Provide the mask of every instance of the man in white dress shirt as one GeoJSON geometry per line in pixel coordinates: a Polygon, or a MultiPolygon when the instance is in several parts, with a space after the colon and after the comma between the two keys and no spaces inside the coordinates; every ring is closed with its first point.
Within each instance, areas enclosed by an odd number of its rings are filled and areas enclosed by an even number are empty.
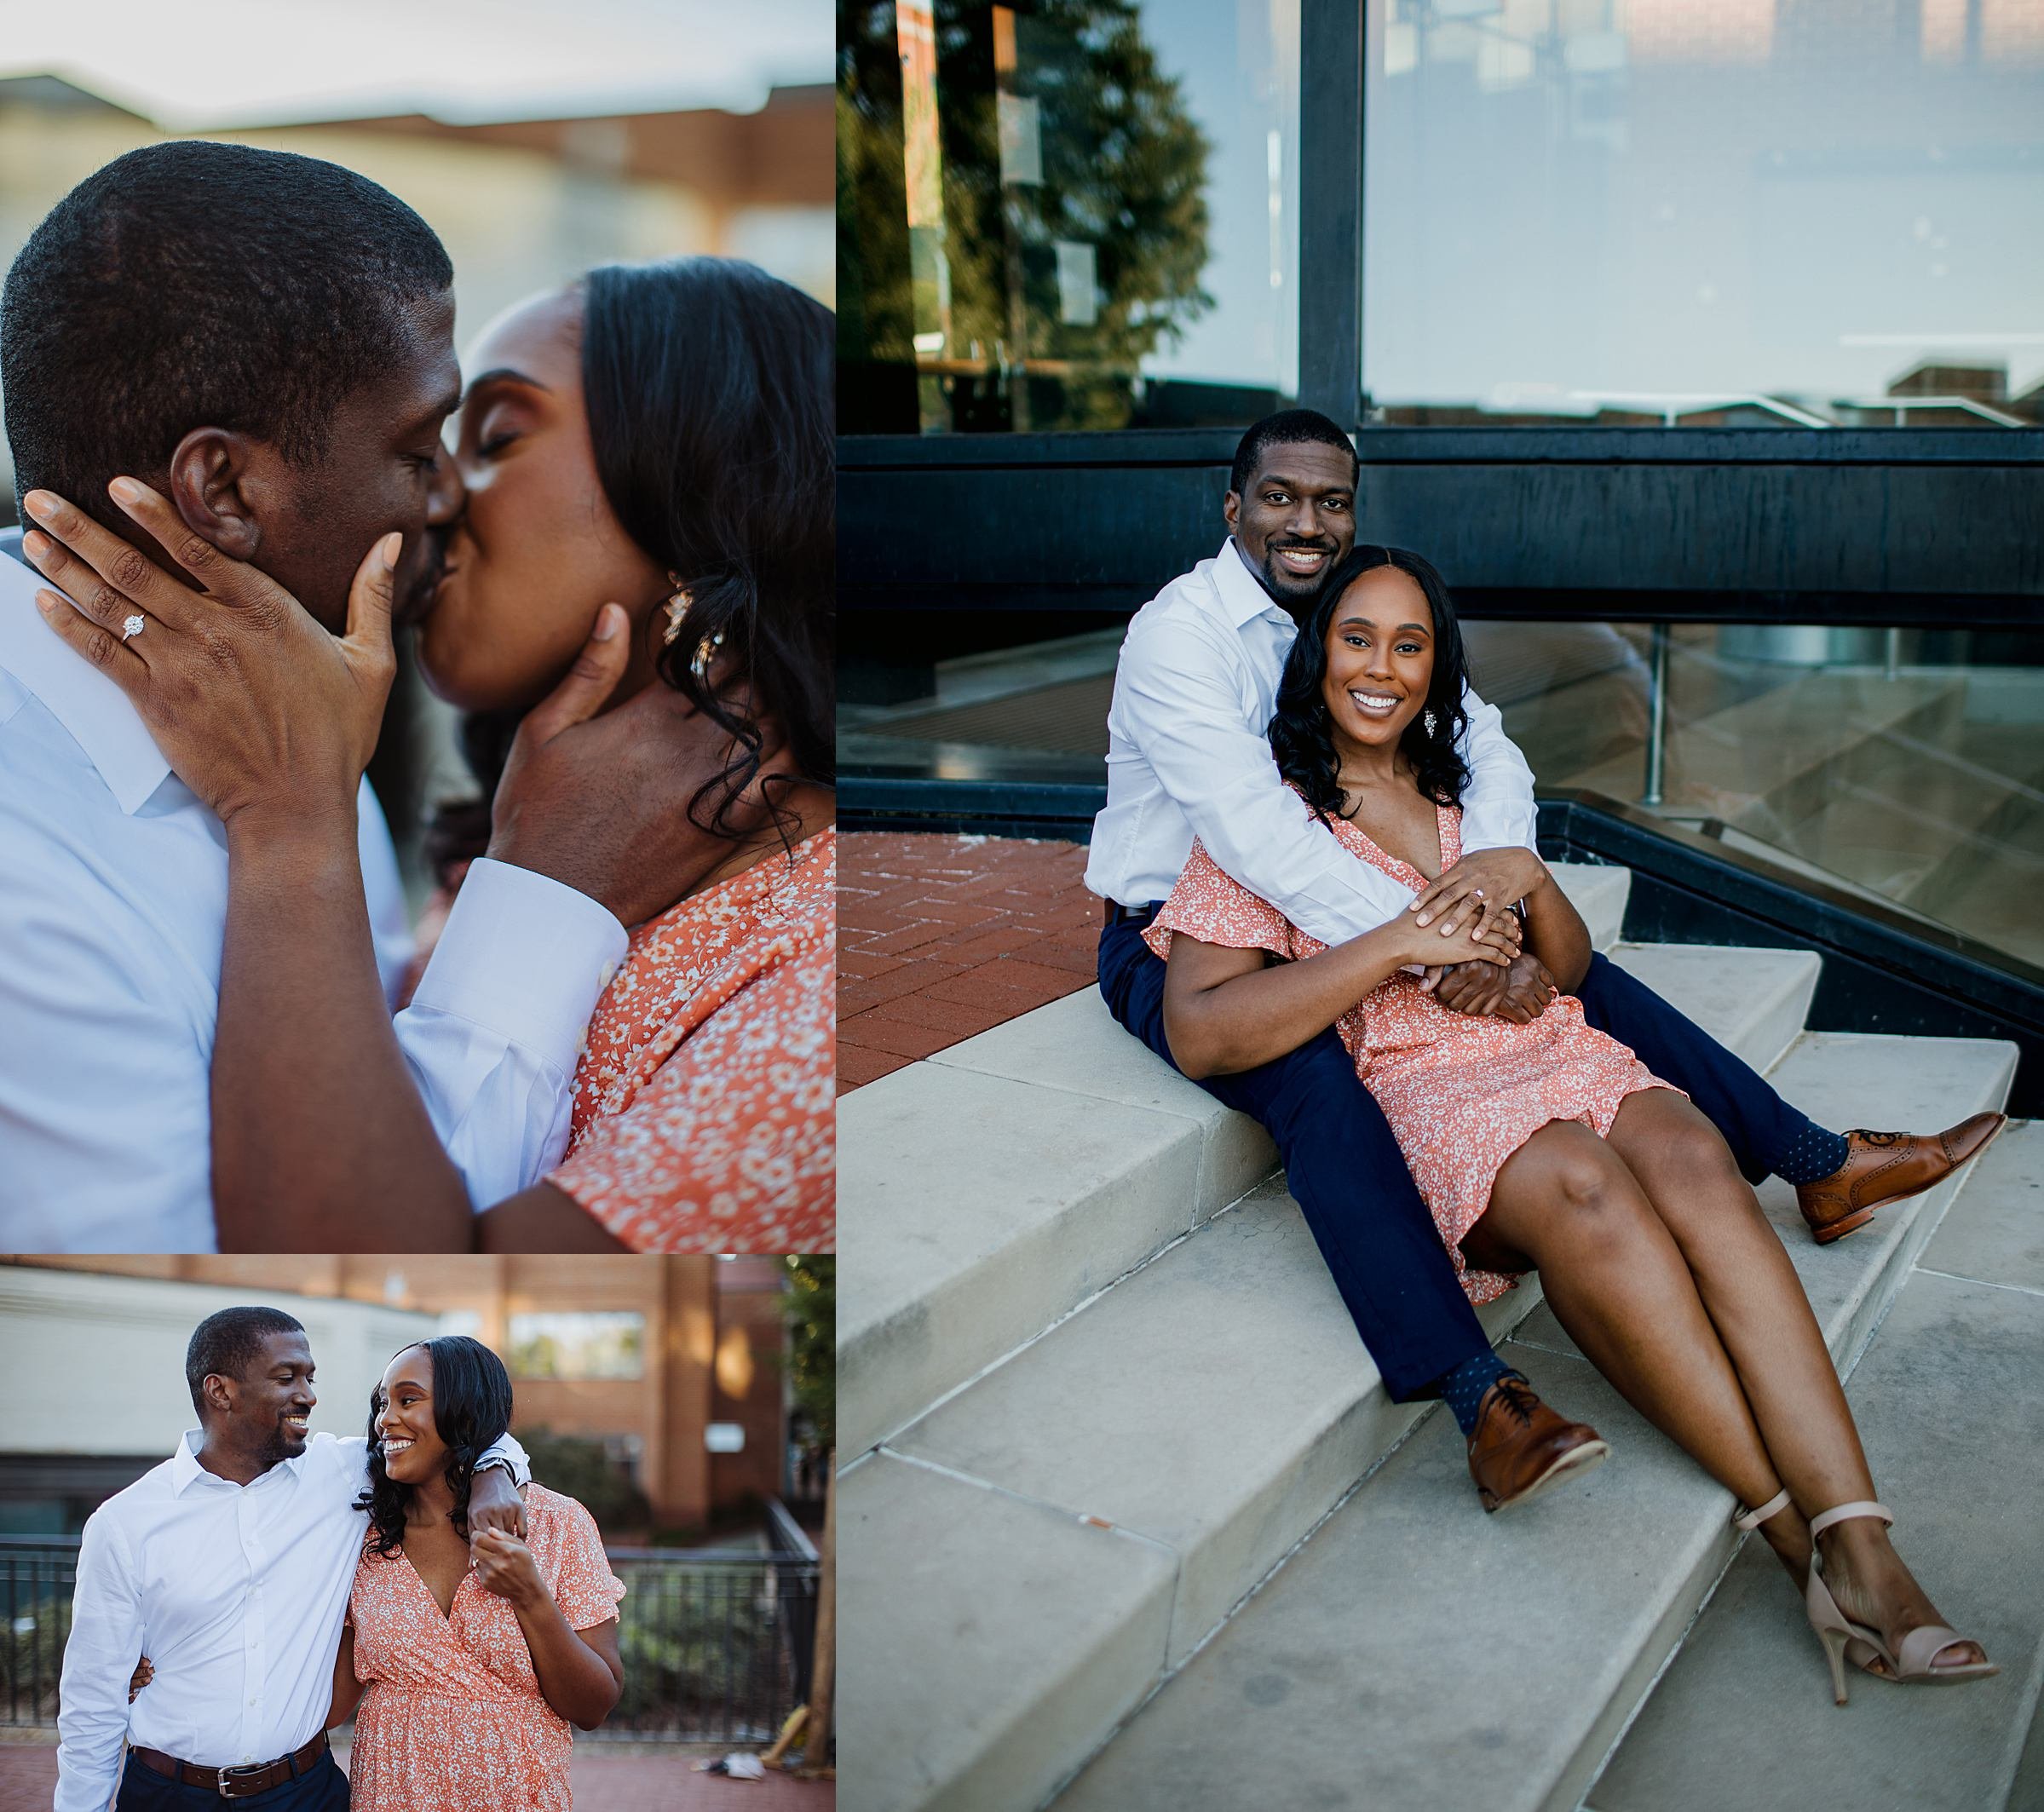
{"type": "MultiPolygon", "coordinates": [[[[247,147],[175,141],[131,152],[83,182],[39,226],[10,271],[0,310],[0,378],[20,492],[47,486],[179,572],[106,498],[115,474],[135,474],[171,498],[194,535],[275,578],[329,630],[343,624],[350,577],[380,535],[403,532],[398,601],[429,595],[463,494],[440,433],[459,394],[449,262],[433,231],[396,197],[338,165],[247,147]]],[[[227,898],[222,825],[172,773],[128,699],[37,617],[35,572],[0,549],[0,1242],[13,1251],[205,1251],[215,1247],[208,1090],[227,898]]],[[[670,822],[675,769],[636,801],[613,762],[566,814],[536,812],[513,859],[475,863],[396,1037],[432,1122],[478,1211],[535,1184],[566,1145],[577,1052],[600,991],[628,947],[600,862],[655,861],[648,825],[670,822]]],[[[359,808],[361,866],[386,986],[394,988],[410,948],[394,857],[380,810],[365,782],[359,808]]]]}
{"type": "MultiPolygon", "coordinates": [[[[1195,834],[1221,867],[1323,944],[1340,945],[1414,906],[1413,895],[1342,848],[1281,779],[1266,735],[1287,655],[1326,575],[1354,546],[1357,459],[1349,438],[1327,417],[1298,409],[1255,423],[1239,445],[1223,512],[1230,536],[1215,555],[1168,585],[1132,618],[1120,658],[1110,710],[1108,802],[1094,825],[1085,883],[1106,904],[1098,983],[1115,1020],[1169,1062],[1161,1006],[1164,967],[1140,935],[1182,871],[1195,834]]],[[[1381,1113],[1332,1027],[1282,1060],[1200,1084],[1267,1126],[1286,1165],[1288,1182],[1393,1400],[1443,1396],[1469,1440],[1470,1470],[1488,1510],[1522,1499],[1602,1456],[1595,1431],[1557,1415],[1494,1355],[1466,1299],[1381,1113]]],[[[1863,1222],[1878,1204],[1920,1192],[1981,1149],[2001,1117],[1984,1114],[1940,1135],[1831,1133],[1807,1120],[1750,1068],[1617,966],[1596,955],[1578,993],[1588,1021],[1632,1047],[1657,1075],[1681,1087],[1719,1127],[1749,1181],[1775,1173],[1798,1185],[1804,1213],[1821,1240],[1863,1222]]],[[[1422,900],[1448,931],[1473,912],[1492,918],[1532,889],[1538,870],[1532,774],[1491,707],[1467,691],[1461,861],[1422,900]]],[[[1554,992],[1539,962],[1523,953],[1503,976],[1487,964],[1442,980],[1439,998],[1459,1010],[1537,1016],[1554,992]]]]}
{"type": "MultiPolygon", "coordinates": [[[[119,1780],[119,1812],[150,1812],[245,1799],[259,1812],[344,1812],[349,1787],[328,1749],[325,1728],[342,1627],[368,1519],[354,1504],[368,1487],[366,1439],[306,1432],[315,1402],[314,1361],[302,1325],[279,1310],[255,1307],[224,1309],[199,1324],[187,1348],[186,1375],[201,1426],[184,1435],[175,1454],[97,1509],[85,1524],[60,1683],[59,1777],[54,1812],[104,1812],[119,1780]],[[128,1683],[146,1651],[155,1676],[130,1706],[128,1683]]],[[[523,1448],[508,1435],[481,1457],[471,1487],[470,1526],[522,1532],[522,1509],[512,1484],[527,1482],[523,1448]]]]}

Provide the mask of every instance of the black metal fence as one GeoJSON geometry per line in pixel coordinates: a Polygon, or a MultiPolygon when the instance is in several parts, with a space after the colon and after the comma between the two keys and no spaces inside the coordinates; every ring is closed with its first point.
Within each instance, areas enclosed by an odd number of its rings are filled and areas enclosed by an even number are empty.
{"type": "MultiPolygon", "coordinates": [[[[625,1672],[622,1698],[609,1721],[581,1740],[757,1743],[770,1741],[790,1711],[806,1700],[812,1660],[818,1571],[816,1561],[797,1554],[767,1555],[717,1550],[616,1549],[608,1553],[613,1569],[626,1585],[618,1636],[625,1672]]],[[[7,1619],[0,1648],[0,1725],[55,1725],[64,1645],[69,1634],[78,1538],[0,1536],[0,1608],[7,1619]]]]}
{"type": "Polygon", "coordinates": [[[53,1725],[57,1713],[57,1691],[64,1647],[69,1634],[78,1539],[0,1536],[0,1613],[6,1619],[0,1637],[0,1725],[53,1725]]]}

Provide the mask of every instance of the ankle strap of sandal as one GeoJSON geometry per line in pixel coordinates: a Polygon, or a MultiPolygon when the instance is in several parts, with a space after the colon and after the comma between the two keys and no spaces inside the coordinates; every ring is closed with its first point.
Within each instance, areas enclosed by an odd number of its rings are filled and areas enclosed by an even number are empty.
{"type": "Polygon", "coordinates": [[[1791,1501],[1790,1493],[1785,1487],[1762,1505],[1752,1510],[1742,1510],[1734,1517],[1734,1527],[1743,1532],[1750,1532],[1788,1505],[1791,1501]]]}
{"type": "Polygon", "coordinates": [[[1813,1539],[1834,1525],[1848,1520],[1871,1517],[1890,1526],[1895,1522],[1891,1514],[1883,1504],[1869,1500],[1860,1500],[1842,1504],[1822,1513],[1811,1520],[1811,1533],[1813,1539]]]}

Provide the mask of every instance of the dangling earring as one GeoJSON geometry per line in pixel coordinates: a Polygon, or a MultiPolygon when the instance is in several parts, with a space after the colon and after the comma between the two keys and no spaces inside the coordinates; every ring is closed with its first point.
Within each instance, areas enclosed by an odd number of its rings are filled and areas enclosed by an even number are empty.
{"type": "Polygon", "coordinates": [[[662,634],[663,646],[671,645],[679,636],[685,619],[693,604],[693,595],[681,585],[679,575],[670,572],[668,578],[677,589],[662,607],[667,621],[662,634]]]}
{"type": "Polygon", "coordinates": [[[703,637],[698,645],[691,662],[691,672],[699,683],[705,682],[707,669],[715,653],[724,646],[725,634],[722,629],[703,637]]]}
{"type": "Polygon", "coordinates": [[[1430,710],[1425,712],[1423,720],[1425,733],[1430,737],[1436,733],[1437,722],[1436,714],[1430,710]]]}

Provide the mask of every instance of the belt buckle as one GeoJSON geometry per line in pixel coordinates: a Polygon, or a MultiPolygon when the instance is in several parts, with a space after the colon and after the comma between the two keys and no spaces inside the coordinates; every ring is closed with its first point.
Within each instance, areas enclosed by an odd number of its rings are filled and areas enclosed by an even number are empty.
{"type": "Polygon", "coordinates": [[[217,1770],[216,1790],[220,1797],[226,1800],[238,1797],[230,1791],[230,1780],[236,1777],[251,1778],[264,1772],[273,1764],[245,1764],[233,1768],[224,1768],[217,1770]]]}

